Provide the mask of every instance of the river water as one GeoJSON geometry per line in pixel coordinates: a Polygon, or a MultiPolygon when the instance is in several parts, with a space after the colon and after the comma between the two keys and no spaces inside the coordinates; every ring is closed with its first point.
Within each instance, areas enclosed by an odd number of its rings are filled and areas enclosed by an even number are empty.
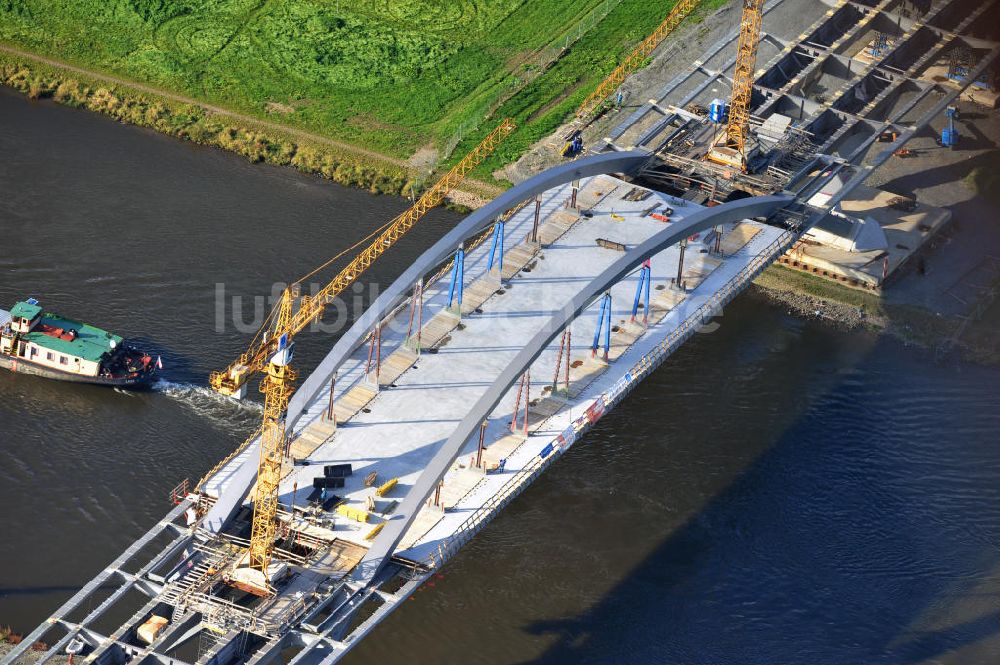
{"type": "MultiPolygon", "coordinates": [[[[935,363],[930,353],[867,333],[844,333],[744,294],[725,312],[720,330],[693,339],[543,476],[345,661],[352,664],[437,663],[976,663],[1000,659],[1000,371],[951,361],[935,363]]],[[[205,388],[207,372],[226,366],[247,342],[254,295],[270,294],[274,280],[295,277],[368,234],[407,204],[399,199],[374,197],[284,169],[250,165],[237,157],[0,90],[0,306],[34,295],[50,308],[143,341],[164,359],[166,383],[151,393],[134,395],[7,374],[0,376],[0,498],[5,520],[0,546],[0,622],[24,631],[40,621],[169,509],[167,493],[181,478],[197,478],[253,428],[258,411],[212,397],[205,388]],[[241,298],[243,326],[233,322],[232,296],[241,298]]],[[[372,271],[371,280],[385,284],[458,217],[442,210],[430,216],[372,271]]],[[[297,356],[306,372],[330,345],[333,332],[305,336],[297,356]]]]}

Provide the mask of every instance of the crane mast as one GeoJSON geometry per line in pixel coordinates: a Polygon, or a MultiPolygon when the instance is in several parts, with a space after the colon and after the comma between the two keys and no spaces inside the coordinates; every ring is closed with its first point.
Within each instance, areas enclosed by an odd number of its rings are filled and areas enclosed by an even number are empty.
{"type": "Polygon", "coordinates": [[[296,376],[295,370],[290,366],[295,336],[323,314],[326,306],[338,294],[345,290],[379,257],[431,209],[441,203],[447,194],[473,169],[480,164],[515,127],[513,121],[506,119],[407,210],[398,216],[359,254],[314,296],[301,296],[298,311],[294,307],[298,285],[286,287],[268,323],[259,333],[252,347],[225,371],[211,374],[210,381],[213,388],[224,394],[243,396],[245,383],[254,372],[266,369],[260,388],[265,397],[257,480],[253,495],[252,529],[249,547],[229,574],[229,584],[257,595],[269,595],[272,590],[271,582],[280,571],[280,566],[272,568],[271,561],[275,543],[279,488],[286,449],[285,416],[296,376]]]}
{"type": "Polygon", "coordinates": [[[707,160],[746,171],[747,165],[747,142],[749,130],[749,121],[757,54],[761,29],[763,0],[743,0],[743,5],[737,55],[733,77],[733,85],[727,125],[721,140],[715,143],[707,155],[707,160]]]}
{"type": "MultiPolygon", "coordinates": [[[[263,576],[264,580],[250,580],[251,591],[267,589],[268,570],[276,531],[276,517],[286,436],[284,414],[291,395],[296,373],[290,366],[292,355],[292,345],[286,337],[268,363],[267,374],[260,387],[264,395],[263,423],[250,543],[247,555],[249,569],[263,576]]],[[[276,325],[279,330],[287,329],[291,321],[293,300],[287,288],[283,293],[277,314],[276,325]]]]}

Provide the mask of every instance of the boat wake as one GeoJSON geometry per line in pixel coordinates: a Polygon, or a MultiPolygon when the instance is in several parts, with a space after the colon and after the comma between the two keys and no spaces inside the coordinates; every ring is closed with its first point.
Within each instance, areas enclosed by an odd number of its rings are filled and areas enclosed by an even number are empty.
{"type": "Polygon", "coordinates": [[[153,390],[178,401],[199,415],[231,425],[235,423],[254,426],[259,419],[263,408],[259,403],[222,396],[206,387],[193,384],[171,382],[160,379],[152,385],[153,390]]]}

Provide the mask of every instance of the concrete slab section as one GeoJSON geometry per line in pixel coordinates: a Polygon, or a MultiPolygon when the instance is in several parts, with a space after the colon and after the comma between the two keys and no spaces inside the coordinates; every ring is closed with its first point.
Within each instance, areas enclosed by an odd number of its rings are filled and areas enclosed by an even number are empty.
{"type": "Polygon", "coordinates": [[[761,231],[758,228],[749,224],[739,223],[733,229],[723,233],[723,237],[720,246],[720,250],[724,256],[733,254],[741,249],[754,237],[761,231]]]}
{"type": "Polygon", "coordinates": [[[885,279],[913,258],[951,219],[950,211],[917,202],[911,211],[895,209],[888,204],[899,197],[893,193],[859,185],[851,197],[842,201],[840,207],[848,216],[869,217],[877,221],[888,241],[888,249],[862,252],[853,252],[827,245],[802,241],[796,244],[779,262],[784,266],[835,281],[849,287],[874,292],[880,292],[885,279]]]}

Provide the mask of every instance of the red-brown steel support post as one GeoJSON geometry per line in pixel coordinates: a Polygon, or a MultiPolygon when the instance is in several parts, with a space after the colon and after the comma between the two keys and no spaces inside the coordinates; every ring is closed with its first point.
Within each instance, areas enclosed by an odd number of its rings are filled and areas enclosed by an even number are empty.
{"type": "Polygon", "coordinates": [[[369,348],[367,356],[365,374],[366,381],[370,374],[373,356],[374,352],[375,340],[375,330],[373,330],[370,337],[369,344],[369,348]]]}
{"type": "Polygon", "coordinates": [[[377,390],[380,374],[381,350],[381,323],[378,323],[373,330],[368,353],[365,373],[366,379],[369,379],[374,361],[375,375],[375,384],[377,390]]]}
{"type": "Polygon", "coordinates": [[[524,389],[524,375],[522,375],[518,390],[516,397],[510,428],[512,433],[516,432],[522,393],[524,389]]]}
{"type": "Polygon", "coordinates": [[[423,294],[424,286],[422,277],[418,282],[417,287],[418,292],[417,315],[417,353],[419,354],[421,347],[422,317],[423,294]]]}
{"type": "Polygon", "coordinates": [[[535,205],[533,225],[532,229],[531,242],[536,243],[538,242],[538,234],[540,218],[541,202],[541,196],[536,194],[535,201],[535,205]]]}
{"type": "Polygon", "coordinates": [[[378,386],[380,378],[381,354],[381,322],[376,327],[376,366],[375,370],[376,382],[376,386],[378,386]]]}
{"type": "Polygon", "coordinates": [[[523,428],[523,433],[526,438],[528,434],[528,429],[530,397],[530,368],[525,374],[525,400],[524,405],[523,428]]]}
{"type": "Polygon", "coordinates": [[[683,288],[683,271],[685,250],[689,241],[685,238],[680,241],[679,246],[679,255],[678,268],[676,280],[676,284],[678,288],[683,288]]]}
{"type": "MultiPolygon", "coordinates": [[[[417,301],[419,282],[414,288],[411,298],[409,311],[408,324],[406,339],[409,340],[412,336],[414,317],[417,305],[417,301]]],[[[418,326],[419,328],[419,321],[418,326]]]]}
{"type": "MultiPolygon", "coordinates": [[[[557,359],[552,384],[552,389],[554,395],[557,387],[566,341],[566,338],[568,330],[564,330],[561,339],[559,349],[557,355],[557,359]]],[[[567,362],[568,360],[568,353],[567,355],[567,362]]]]}
{"type": "Polygon", "coordinates": [[[565,375],[565,387],[568,396],[570,385],[570,374],[571,352],[571,329],[567,327],[566,336],[566,352],[565,375]]]}
{"type": "Polygon", "coordinates": [[[476,458],[476,468],[482,469],[482,459],[484,448],[485,435],[488,421],[484,420],[480,428],[478,446],[476,458]]]}
{"type": "Polygon", "coordinates": [[[337,376],[337,372],[335,372],[331,378],[331,382],[330,386],[327,411],[325,415],[327,420],[333,421],[336,426],[336,416],[334,406],[334,395],[337,376]]]}

